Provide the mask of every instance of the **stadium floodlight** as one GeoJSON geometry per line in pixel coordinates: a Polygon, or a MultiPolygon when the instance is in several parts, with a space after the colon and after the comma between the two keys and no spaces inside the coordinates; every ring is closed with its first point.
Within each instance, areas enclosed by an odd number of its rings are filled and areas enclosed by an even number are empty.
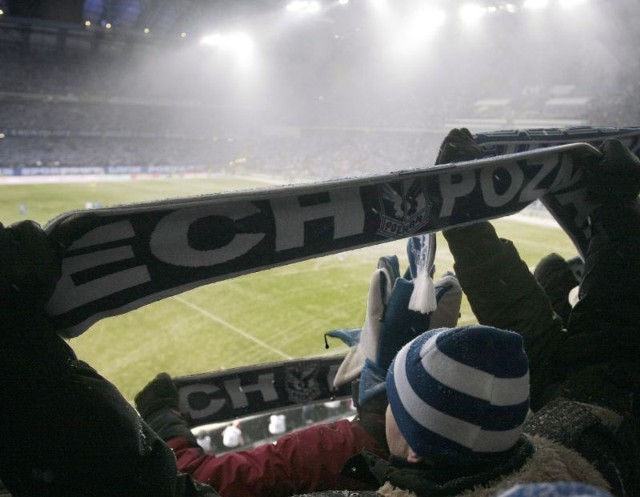
{"type": "Polygon", "coordinates": [[[477,23],[487,12],[487,8],[475,3],[467,3],[462,5],[459,11],[459,16],[462,21],[468,24],[477,23]]]}
{"type": "Polygon", "coordinates": [[[247,34],[243,32],[234,32],[229,34],[215,33],[202,37],[200,41],[200,45],[211,47],[218,49],[222,52],[230,54],[236,60],[240,66],[246,67],[252,63],[254,56],[254,52],[255,44],[252,38],[247,34]]]}
{"type": "Polygon", "coordinates": [[[201,38],[200,43],[202,45],[215,47],[219,48],[223,48],[226,43],[226,39],[222,34],[218,33],[212,33],[214,34],[204,36],[201,38]]]}
{"type": "Polygon", "coordinates": [[[86,20],[84,23],[84,26],[88,28],[91,27],[92,24],[90,20],[86,20]]]}
{"type": "Polygon", "coordinates": [[[338,3],[341,5],[347,5],[349,2],[349,0],[338,0],[338,3]]]}
{"type": "Polygon", "coordinates": [[[314,14],[320,11],[320,5],[318,1],[312,0],[293,0],[287,4],[286,9],[288,12],[297,13],[305,13],[314,14]]]}
{"type": "Polygon", "coordinates": [[[399,29],[395,44],[397,52],[408,54],[423,47],[428,39],[435,33],[437,29],[445,23],[446,19],[446,14],[443,9],[435,7],[424,7],[416,12],[410,19],[408,23],[399,29]]]}
{"type": "Polygon", "coordinates": [[[417,21],[425,27],[429,29],[434,29],[438,28],[443,25],[446,19],[446,14],[444,10],[439,8],[423,8],[416,17],[417,21]]]}
{"type": "Polygon", "coordinates": [[[247,55],[253,51],[255,45],[252,39],[246,33],[240,32],[228,34],[227,41],[227,45],[231,51],[237,54],[242,55],[247,55]]]}
{"type": "Polygon", "coordinates": [[[232,52],[244,52],[252,50],[254,46],[253,40],[245,33],[241,32],[229,33],[231,34],[213,33],[214,34],[204,36],[201,40],[201,44],[229,50],[232,52]]]}
{"type": "Polygon", "coordinates": [[[563,8],[571,8],[578,7],[587,3],[587,0],[560,0],[560,6],[563,8]]]}
{"type": "Polygon", "coordinates": [[[106,22],[105,25],[105,29],[110,30],[112,28],[112,24],[110,22],[106,22]]]}
{"type": "Polygon", "coordinates": [[[525,0],[523,4],[524,9],[525,8],[532,9],[540,9],[545,8],[549,5],[549,0],[525,0]]]}
{"type": "Polygon", "coordinates": [[[1,8],[0,11],[0,16],[4,15],[4,12],[1,8]]]}
{"type": "Polygon", "coordinates": [[[306,2],[298,1],[292,1],[286,5],[286,10],[289,12],[298,13],[296,12],[301,12],[303,9],[303,4],[306,2]]]}
{"type": "Polygon", "coordinates": [[[315,1],[311,1],[310,3],[309,1],[308,11],[311,13],[316,13],[320,11],[320,6],[319,2],[315,1]]]}
{"type": "Polygon", "coordinates": [[[375,11],[380,13],[382,14],[386,14],[389,10],[389,4],[387,0],[370,0],[370,3],[375,11]]]}

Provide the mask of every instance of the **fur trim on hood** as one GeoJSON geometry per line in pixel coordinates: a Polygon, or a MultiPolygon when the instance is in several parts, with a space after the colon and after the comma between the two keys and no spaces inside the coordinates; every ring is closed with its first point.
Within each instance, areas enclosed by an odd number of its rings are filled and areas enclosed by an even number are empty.
{"type": "MultiPolygon", "coordinates": [[[[528,459],[522,467],[511,473],[491,482],[486,486],[477,486],[456,495],[456,497],[493,497],[497,494],[521,483],[530,483],[556,481],[575,481],[585,483],[608,490],[609,486],[602,476],[592,465],[576,452],[544,438],[536,436],[528,437],[535,450],[534,454],[528,459]]],[[[420,497],[419,495],[411,491],[394,487],[387,481],[378,491],[383,497],[420,497]]]]}

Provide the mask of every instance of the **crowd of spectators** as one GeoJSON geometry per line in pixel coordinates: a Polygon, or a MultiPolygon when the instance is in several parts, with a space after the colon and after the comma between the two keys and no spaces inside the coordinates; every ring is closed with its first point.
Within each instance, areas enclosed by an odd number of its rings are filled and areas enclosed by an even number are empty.
{"type": "Polygon", "coordinates": [[[385,92],[383,84],[369,94],[356,96],[329,91],[323,96],[311,90],[305,98],[298,97],[289,109],[281,101],[253,105],[235,98],[224,99],[219,92],[204,99],[187,82],[179,96],[170,92],[171,85],[155,84],[153,75],[138,69],[134,78],[113,54],[58,54],[34,49],[26,53],[0,49],[0,167],[51,166],[176,165],[201,167],[204,171],[269,174],[288,180],[320,180],[421,167],[433,156],[445,130],[453,123],[477,130],[556,126],[558,122],[599,125],[632,125],[638,117],[627,101],[638,94],[638,85],[629,83],[610,101],[575,84],[519,87],[513,82],[503,85],[503,92],[475,91],[457,81],[441,94],[432,91],[385,92]],[[550,107],[545,103],[557,98],[583,98],[584,105],[550,107]]]}

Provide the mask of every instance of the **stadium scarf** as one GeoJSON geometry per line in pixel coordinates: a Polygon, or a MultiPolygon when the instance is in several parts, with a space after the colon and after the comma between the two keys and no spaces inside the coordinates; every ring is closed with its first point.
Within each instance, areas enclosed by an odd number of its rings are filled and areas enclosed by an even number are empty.
{"type": "Polygon", "coordinates": [[[640,153],[640,128],[572,128],[564,129],[511,130],[476,134],[475,138],[486,152],[486,159],[313,184],[177,199],[66,213],[51,221],[45,228],[50,238],[65,247],[61,277],[46,309],[53,324],[62,336],[77,337],[101,318],[121,314],[147,304],[210,283],[277,266],[463,224],[510,215],[540,199],[571,238],[579,252],[584,255],[589,239],[588,216],[592,206],[587,203],[581,168],[572,161],[576,154],[597,154],[596,148],[607,136],[619,138],[636,154],[640,153]]]}

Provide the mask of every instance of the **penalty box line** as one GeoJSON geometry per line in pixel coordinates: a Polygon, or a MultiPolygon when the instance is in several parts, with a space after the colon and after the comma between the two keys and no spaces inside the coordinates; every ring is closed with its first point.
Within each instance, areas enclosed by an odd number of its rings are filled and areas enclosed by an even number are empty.
{"type": "Polygon", "coordinates": [[[247,332],[224,320],[218,317],[204,309],[196,305],[191,303],[179,296],[174,296],[174,298],[186,306],[233,331],[250,340],[267,350],[276,354],[287,360],[293,359],[293,357],[279,350],[256,338],[247,332]]]}

